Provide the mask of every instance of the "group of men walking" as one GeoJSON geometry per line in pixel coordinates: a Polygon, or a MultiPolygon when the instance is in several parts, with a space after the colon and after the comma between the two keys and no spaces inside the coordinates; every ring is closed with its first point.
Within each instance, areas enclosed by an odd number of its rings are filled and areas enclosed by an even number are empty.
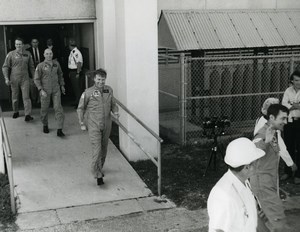
{"type": "MultiPolygon", "coordinates": [[[[12,95],[13,119],[20,117],[18,100],[20,88],[22,92],[26,122],[33,120],[31,113],[32,107],[29,93],[30,86],[31,81],[38,90],[41,106],[40,115],[43,126],[43,133],[49,134],[48,119],[48,112],[51,100],[52,99],[57,125],[57,137],[64,137],[63,126],[65,117],[61,101],[61,95],[66,93],[62,69],[57,59],[53,59],[53,51],[52,40],[47,42],[48,47],[43,51],[44,61],[41,62],[42,58],[39,50],[37,50],[37,39],[33,39],[30,51],[24,50],[24,41],[20,38],[16,38],[15,43],[16,49],[8,53],[2,68],[6,84],[11,87],[12,95]]],[[[105,70],[99,69],[94,72],[94,79],[95,85],[84,92],[81,97],[80,80],[80,74],[82,70],[83,60],[81,52],[77,48],[76,43],[74,39],[69,39],[69,46],[70,52],[68,60],[69,77],[71,81],[75,97],[76,108],[78,107],[78,115],[80,127],[83,131],[88,129],[92,147],[93,158],[92,167],[92,171],[96,179],[98,185],[104,184],[102,171],[106,156],[109,137],[111,129],[111,113],[118,118],[118,108],[114,101],[112,88],[105,84],[107,74],[105,70]]]]}
{"type": "Polygon", "coordinates": [[[286,165],[285,174],[281,179],[292,177],[295,184],[299,184],[300,150],[300,72],[296,71],[290,77],[291,85],[284,93],[282,104],[279,103],[279,99],[274,98],[270,98],[265,101],[262,108],[262,116],[257,122],[254,131],[253,141],[246,138],[239,138],[233,141],[227,146],[225,158],[225,163],[229,166],[229,170],[218,182],[211,191],[208,201],[209,227],[209,231],[221,231],[225,232],[244,231],[290,231],[279,192],[279,176],[278,172],[279,164],[279,159],[282,158],[286,165]]]}

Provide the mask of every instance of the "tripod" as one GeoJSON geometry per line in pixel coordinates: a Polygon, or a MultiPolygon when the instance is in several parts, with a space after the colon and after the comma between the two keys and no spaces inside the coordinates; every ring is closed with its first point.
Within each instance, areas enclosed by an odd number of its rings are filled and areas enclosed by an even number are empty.
{"type": "Polygon", "coordinates": [[[208,169],[212,162],[213,161],[214,165],[214,169],[216,172],[216,165],[217,153],[219,153],[224,159],[223,151],[222,153],[219,145],[217,140],[218,134],[215,132],[216,126],[212,132],[213,138],[213,144],[212,144],[210,156],[204,173],[203,176],[206,176],[208,169]]]}

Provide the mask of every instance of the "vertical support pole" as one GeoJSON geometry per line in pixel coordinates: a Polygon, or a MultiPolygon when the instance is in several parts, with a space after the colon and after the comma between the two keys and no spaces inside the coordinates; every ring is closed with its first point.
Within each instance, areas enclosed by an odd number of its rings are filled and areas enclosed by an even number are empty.
{"type": "Polygon", "coordinates": [[[157,148],[158,154],[158,163],[157,161],[158,165],[157,169],[158,173],[158,195],[161,196],[161,178],[162,180],[161,171],[161,156],[160,147],[160,143],[161,142],[157,141],[157,146],[158,150],[157,148]]]}
{"type": "Polygon", "coordinates": [[[9,175],[10,191],[11,208],[13,214],[15,215],[16,213],[16,208],[14,187],[13,174],[12,165],[12,161],[11,154],[9,154],[8,161],[8,165],[10,170],[8,174],[9,175]]]}
{"type": "Polygon", "coordinates": [[[294,70],[294,58],[293,53],[290,60],[290,76],[293,72],[294,70]]]}
{"type": "Polygon", "coordinates": [[[181,53],[180,56],[180,69],[181,73],[180,75],[181,79],[180,84],[181,82],[180,89],[180,131],[180,142],[182,146],[185,146],[186,144],[186,89],[185,70],[185,57],[184,53],[181,53]]]}

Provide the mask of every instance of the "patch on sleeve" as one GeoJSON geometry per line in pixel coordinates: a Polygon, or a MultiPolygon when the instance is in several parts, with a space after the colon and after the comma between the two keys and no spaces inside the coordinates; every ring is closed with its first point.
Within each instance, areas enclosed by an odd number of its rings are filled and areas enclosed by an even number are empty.
{"type": "Polygon", "coordinates": [[[84,99],[85,98],[85,94],[84,93],[81,95],[81,99],[84,99]]]}
{"type": "Polygon", "coordinates": [[[255,138],[254,140],[253,138],[253,143],[256,143],[262,140],[262,138],[255,138]]]}

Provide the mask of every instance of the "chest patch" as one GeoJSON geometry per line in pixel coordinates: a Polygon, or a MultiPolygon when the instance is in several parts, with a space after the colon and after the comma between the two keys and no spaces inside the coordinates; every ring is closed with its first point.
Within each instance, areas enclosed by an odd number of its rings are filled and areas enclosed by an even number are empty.
{"type": "Polygon", "coordinates": [[[16,59],[20,59],[21,57],[22,56],[18,53],[16,53],[15,56],[16,59]]]}
{"type": "Polygon", "coordinates": [[[46,70],[46,71],[50,69],[50,66],[47,64],[44,65],[44,70],[46,70]]]}
{"type": "Polygon", "coordinates": [[[101,94],[99,90],[94,90],[93,94],[91,94],[95,97],[99,97],[101,94]]]}

